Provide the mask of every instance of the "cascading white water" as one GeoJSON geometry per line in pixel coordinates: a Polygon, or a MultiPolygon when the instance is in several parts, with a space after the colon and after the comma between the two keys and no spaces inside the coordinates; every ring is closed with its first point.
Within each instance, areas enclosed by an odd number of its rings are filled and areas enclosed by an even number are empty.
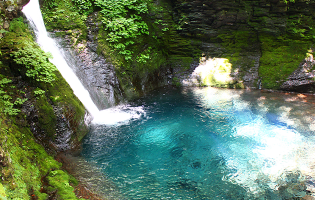
{"type": "Polygon", "coordinates": [[[31,24],[31,25],[35,32],[37,38],[37,42],[40,46],[45,52],[50,52],[53,57],[50,61],[56,66],[62,75],[68,83],[72,89],[74,93],[80,100],[88,111],[93,117],[96,116],[99,111],[95,104],[93,102],[88,91],[86,90],[77,77],[68,65],[66,61],[61,54],[54,40],[48,36],[43,20],[42,15],[40,9],[38,0],[30,0],[30,2],[24,7],[22,11],[25,15],[31,24]]]}
{"type": "Polygon", "coordinates": [[[30,2],[24,7],[22,11],[29,21],[31,25],[35,32],[37,38],[37,42],[44,51],[52,53],[53,59],[49,59],[58,69],[70,86],[75,94],[83,104],[88,111],[93,117],[94,119],[92,122],[99,124],[115,125],[115,124],[123,122],[127,122],[131,119],[139,118],[144,112],[142,107],[131,107],[127,105],[108,109],[100,111],[94,103],[90,96],[89,92],[86,90],[76,75],[72,70],[68,64],[66,60],[61,53],[56,43],[53,39],[49,37],[45,27],[40,8],[38,0],[30,0],[30,2]]]}

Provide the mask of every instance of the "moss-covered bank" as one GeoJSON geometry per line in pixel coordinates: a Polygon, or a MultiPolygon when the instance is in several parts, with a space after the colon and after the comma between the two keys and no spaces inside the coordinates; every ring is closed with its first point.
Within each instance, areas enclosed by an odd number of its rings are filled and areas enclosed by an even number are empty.
{"type": "MultiPolygon", "coordinates": [[[[0,137],[0,199],[77,199],[74,192],[74,188],[78,183],[74,178],[62,169],[62,164],[56,161],[54,157],[58,151],[78,147],[80,141],[87,132],[87,127],[84,123],[85,110],[82,104],[74,95],[70,87],[55,68],[48,60],[49,55],[43,52],[35,42],[31,33],[22,18],[18,18],[20,7],[13,3],[12,8],[16,14],[11,18],[3,17],[2,24],[2,34],[0,38],[0,45],[1,49],[0,58],[0,128],[1,132],[0,137]],[[66,148],[61,148],[56,140],[62,138],[65,133],[71,133],[72,139],[66,148]],[[3,25],[10,22],[9,26],[3,25]]],[[[0,10],[8,12],[8,7],[1,5],[0,10]]]]}

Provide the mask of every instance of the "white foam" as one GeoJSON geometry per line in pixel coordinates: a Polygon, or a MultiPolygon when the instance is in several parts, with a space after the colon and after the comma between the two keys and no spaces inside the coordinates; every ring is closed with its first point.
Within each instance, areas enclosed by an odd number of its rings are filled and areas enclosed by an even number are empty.
{"type": "Polygon", "coordinates": [[[130,122],[132,120],[138,119],[143,116],[145,116],[145,111],[143,106],[135,107],[133,107],[129,105],[121,105],[119,106],[118,106],[103,110],[99,112],[95,115],[93,120],[92,123],[95,124],[113,125],[117,125],[126,124],[130,122]]]}

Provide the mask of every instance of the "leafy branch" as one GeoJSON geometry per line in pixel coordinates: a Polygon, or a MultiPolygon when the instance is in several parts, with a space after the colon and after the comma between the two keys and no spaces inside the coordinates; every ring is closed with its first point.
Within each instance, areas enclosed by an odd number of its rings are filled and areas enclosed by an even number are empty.
{"type": "Polygon", "coordinates": [[[109,42],[110,46],[118,52],[118,54],[123,55],[126,61],[131,60],[133,54],[134,52],[130,49],[131,45],[135,44],[138,36],[145,35],[149,35],[149,30],[148,26],[144,20],[142,19],[141,15],[148,13],[148,7],[146,2],[142,0],[95,0],[95,5],[101,8],[102,17],[102,21],[105,27],[108,32],[108,36],[107,41],[109,42]]]}
{"type": "Polygon", "coordinates": [[[6,78],[2,78],[0,81],[0,111],[5,114],[11,115],[16,115],[21,111],[18,109],[13,107],[15,106],[22,105],[27,99],[16,98],[13,102],[12,99],[13,99],[12,97],[6,90],[7,85],[13,81],[11,80],[6,78]]]}
{"type": "Polygon", "coordinates": [[[57,70],[55,66],[51,63],[50,63],[48,59],[52,57],[50,54],[46,53],[34,45],[34,43],[27,41],[23,46],[23,47],[18,49],[17,51],[13,51],[10,55],[16,63],[25,66],[27,70],[26,71],[26,76],[30,77],[40,82],[51,83],[55,80],[55,75],[53,72],[57,70]]]}

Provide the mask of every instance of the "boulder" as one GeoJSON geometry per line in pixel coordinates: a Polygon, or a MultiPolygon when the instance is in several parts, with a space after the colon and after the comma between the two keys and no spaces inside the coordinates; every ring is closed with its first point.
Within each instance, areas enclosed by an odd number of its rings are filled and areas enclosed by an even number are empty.
{"type": "Polygon", "coordinates": [[[315,62],[312,54],[309,54],[309,57],[304,60],[299,66],[287,79],[287,81],[282,84],[280,88],[283,90],[298,92],[310,92],[314,93],[315,91],[315,68],[314,70],[315,62]]]}

